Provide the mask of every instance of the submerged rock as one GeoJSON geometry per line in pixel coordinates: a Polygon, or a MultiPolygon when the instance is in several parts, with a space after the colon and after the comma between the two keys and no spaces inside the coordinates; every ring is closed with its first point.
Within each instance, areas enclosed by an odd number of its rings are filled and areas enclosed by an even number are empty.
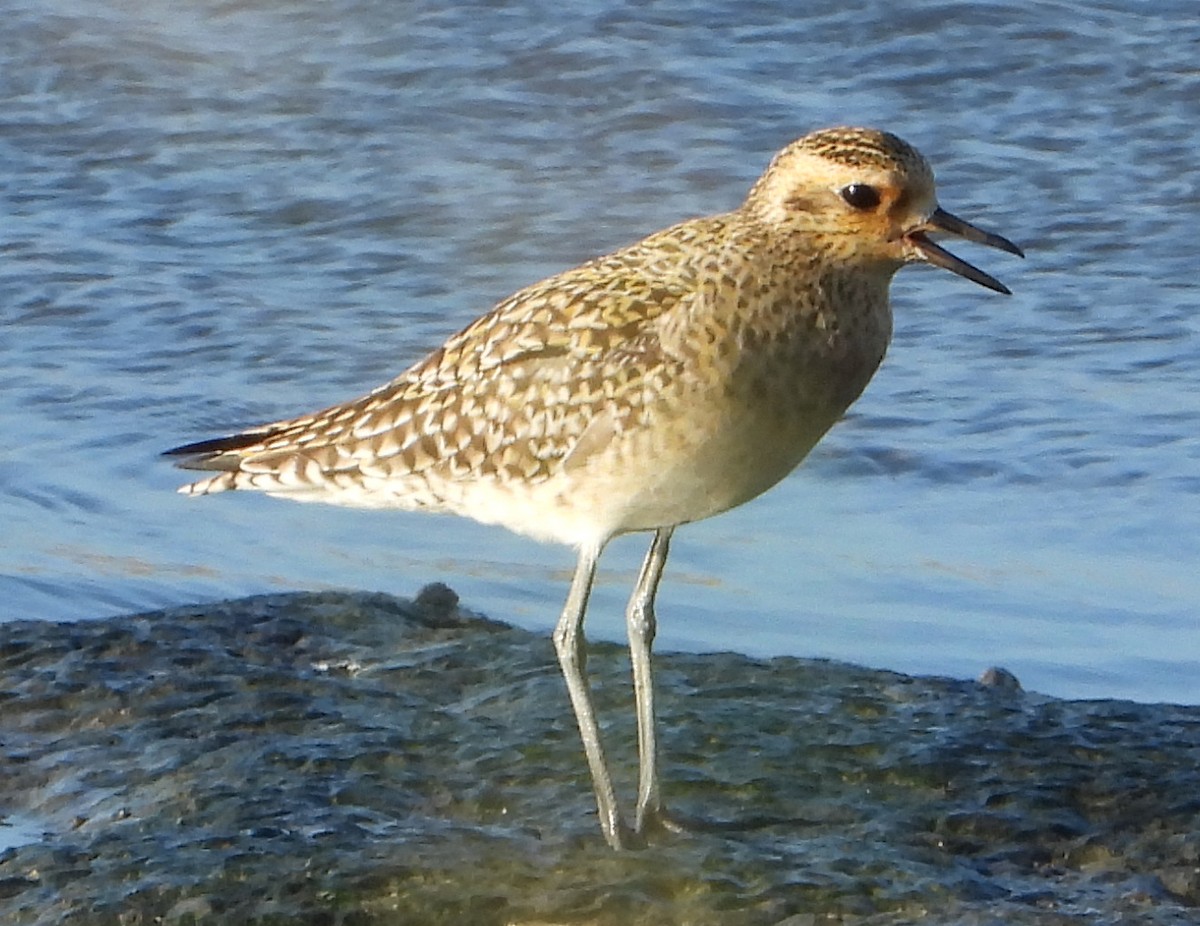
{"type": "MultiPolygon", "coordinates": [[[[379,595],[321,594],[276,595],[72,625],[24,621],[0,625],[0,815],[39,822],[44,838],[0,852],[0,921],[9,924],[274,923],[303,924],[788,924],[1189,924],[1200,921],[1200,708],[1109,702],[1069,702],[965,681],[907,677],[823,661],[667,654],[657,661],[666,800],[677,812],[733,824],[683,836],[662,834],[645,850],[613,854],[600,839],[586,767],[549,639],[465,613],[443,585],[410,602],[379,595]]],[[[636,757],[627,659],[621,647],[598,644],[589,662],[612,765],[626,798],[633,794],[636,757]]]]}

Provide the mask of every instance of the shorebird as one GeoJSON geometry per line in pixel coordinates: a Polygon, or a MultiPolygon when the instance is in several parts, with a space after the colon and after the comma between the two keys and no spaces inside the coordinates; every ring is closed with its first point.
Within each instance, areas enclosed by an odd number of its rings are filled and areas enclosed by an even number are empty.
{"type": "Polygon", "coordinates": [[[603,836],[614,849],[642,845],[650,827],[674,825],[660,796],[651,671],[656,595],[675,527],[729,510],[763,493],[793,470],[864,389],[884,357],[893,328],[888,293],[891,277],[906,263],[932,263],[1000,293],[1010,293],[999,281],[940,247],[929,236],[945,232],[1023,257],[1020,248],[939,208],[931,169],[918,150],[887,131],[841,127],[810,133],[779,151],[738,209],[682,222],[511,295],[392,381],[346,404],[167,451],[185,468],[216,472],[179,490],[194,496],[245,488],[292,499],[354,506],[450,512],[576,548],[577,564],[553,639],[591,772],[603,836]],[[626,611],[638,727],[639,786],[632,828],[619,809],[585,675],[584,616],[599,556],[611,537],[637,531],[654,533],[626,611]]]}

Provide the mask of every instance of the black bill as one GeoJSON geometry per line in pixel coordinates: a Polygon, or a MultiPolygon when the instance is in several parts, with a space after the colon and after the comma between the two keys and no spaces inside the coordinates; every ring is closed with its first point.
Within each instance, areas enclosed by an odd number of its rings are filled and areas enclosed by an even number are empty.
{"type": "Polygon", "coordinates": [[[1019,256],[1024,257],[1022,250],[1006,238],[980,229],[938,207],[933,212],[923,227],[910,233],[906,236],[926,261],[960,275],[978,284],[1003,294],[1011,294],[1010,290],[993,277],[936,244],[927,236],[927,232],[945,232],[1019,256]]]}

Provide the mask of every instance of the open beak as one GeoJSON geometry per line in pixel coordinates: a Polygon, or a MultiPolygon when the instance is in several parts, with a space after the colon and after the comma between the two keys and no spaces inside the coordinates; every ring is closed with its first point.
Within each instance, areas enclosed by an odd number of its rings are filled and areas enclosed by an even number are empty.
{"type": "Polygon", "coordinates": [[[927,232],[945,232],[1019,256],[1024,257],[1022,250],[1010,241],[998,235],[984,231],[938,207],[933,212],[922,226],[905,234],[907,239],[927,262],[951,271],[999,293],[1010,295],[1011,291],[996,279],[936,244],[927,236],[927,232]]]}

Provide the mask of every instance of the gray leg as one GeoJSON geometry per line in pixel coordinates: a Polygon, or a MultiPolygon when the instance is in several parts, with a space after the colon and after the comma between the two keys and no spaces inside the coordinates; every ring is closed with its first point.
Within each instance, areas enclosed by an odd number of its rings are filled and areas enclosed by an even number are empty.
{"type": "Polygon", "coordinates": [[[651,656],[651,648],[656,632],[656,620],[654,605],[657,588],[668,556],[673,526],[657,530],[642,567],[626,611],[626,616],[634,684],[638,727],[639,755],[639,787],[634,831],[641,834],[649,821],[663,822],[658,778],[651,656]]]}
{"type": "Polygon", "coordinates": [[[582,628],[587,604],[595,573],[599,549],[581,549],[564,609],[553,634],[553,640],[575,714],[593,781],[601,827],[606,840],[615,850],[629,846],[629,832],[621,816],[604,755],[585,671],[586,667],[585,639],[582,628]]]}

